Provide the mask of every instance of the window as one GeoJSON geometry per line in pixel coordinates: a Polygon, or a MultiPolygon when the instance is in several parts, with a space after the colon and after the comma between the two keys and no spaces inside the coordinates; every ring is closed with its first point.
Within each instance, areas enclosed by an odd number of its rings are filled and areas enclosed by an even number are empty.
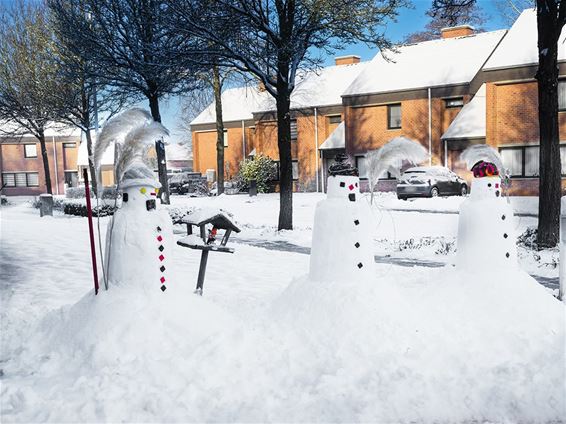
{"type": "Polygon", "coordinates": [[[296,141],[298,137],[298,132],[297,123],[296,119],[292,120],[291,119],[290,127],[291,125],[291,130],[290,135],[291,141],[296,141]]]}
{"type": "Polygon", "coordinates": [[[340,124],[341,122],[341,115],[331,115],[333,116],[328,116],[329,124],[340,124]]]}
{"type": "Polygon", "coordinates": [[[521,147],[502,148],[500,151],[504,167],[510,171],[510,177],[539,177],[539,146],[519,146],[521,147]]]}
{"type": "Polygon", "coordinates": [[[464,103],[463,97],[457,97],[459,98],[455,98],[445,99],[445,104],[446,108],[452,108],[461,107],[465,104],[464,103]]]}
{"type": "Polygon", "coordinates": [[[39,182],[38,173],[26,173],[27,181],[27,186],[30,187],[35,187],[39,186],[39,182]]]}
{"type": "Polygon", "coordinates": [[[561,111],[566,111],[566,79],[564,80],[559,80],[558,85],[558,109],[561,111]]]}
{"type": "MultiPolygon", "coordinates": [[[[292,178],[294,181],[298,180],[299,176],[299,165],[297,160],[292,160],[292,178]]],[[[274,161],[276,168],[276,176],[275,181],[279,181],[280,179],[280,162],[278,161],[274,161]]]]}
{"type": "Polygon", "coordinates": [[[2,185],[3,185],[7,187],[14,187],[15,185],[15,174],[11,173],[3,173],[2,176],[2,185]]]}
{"type": "Polygon", "coordinates": [[[299,172],[298,161],[292,161],[292,176],[293,180],[298,180],[299,176],[299,172]]]}
{"type": "Polygon", "coordinates": [[[228,147],[228,131],[226,130],[224,130],[223,134],[224,146],[225,148],[228,147]]]}
{"type": "Polygon", "coordinates": [[[364,156],[356,156],[355,160],[356,166],[357,169],[358,167],[359,175],[360,179],[366,179],[368,178],[367,165],[367,158],[364,156]]]}
{"type": "Polygon", "coordinates": [[[388,112],[388,129],[400,129],[401,127],[401,104],[397,104],[393,105],[389,105],[387,106],[388,112]]]}
{"type": "Polygon", "coordinates": [[[17,173],[16,176],[16,186],[19,187],[26,187],[27,185],[27,180],[26,173],[17,173]]]}
{"type": "Polygon", "coordinates": [[[36,144],[24,144],[24,157],[27,158],[37,158],[37,148],[36,144]]]}
{"type": "Polygon", "coordinates": [[[561,172],[562,176],[566,176],[566,145],[561,145],[560,147],[561,167],[562,171],[561,172]]]}
{"type": "Polygon", "coordinates": [[[64,180],[68,187],[77,187],[78,183],[78,172],[76,171],[65,171],[64,174],[64,180]]]}
{"type": "Polygon", "coordinates": [[[27,173],[23,172],[18,173],[2,173],[2,183],[7,187],[35,187],[39,186],[39,178],[37,172],[29,172],[27,173]]]}

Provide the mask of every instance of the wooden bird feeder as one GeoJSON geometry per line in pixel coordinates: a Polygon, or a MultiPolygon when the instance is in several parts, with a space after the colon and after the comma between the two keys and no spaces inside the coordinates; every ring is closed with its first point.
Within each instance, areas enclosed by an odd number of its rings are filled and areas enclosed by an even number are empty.
{"type": "Polygon", "coordinates": [[[178,245],[189,248],[202,251],[196,288],[195,293],[202,296],[205,275],[209,251],[229,253],[234,253],[235,249],[226,246],[232,231],[239,233],[241,230],[224,214],[218,211],[208,214],[204,211],[198,211],[184,217],[181,221],[187,225],[187,236],[177,241],[178,245]],[[219,244],[216,244],[216,238],[217,230],[225,230],[219,244]],[[198,232],[196,235],[193,227],[198,227],[198,232]],[[207,224],[211,229],[207,231],[207,224]]]}

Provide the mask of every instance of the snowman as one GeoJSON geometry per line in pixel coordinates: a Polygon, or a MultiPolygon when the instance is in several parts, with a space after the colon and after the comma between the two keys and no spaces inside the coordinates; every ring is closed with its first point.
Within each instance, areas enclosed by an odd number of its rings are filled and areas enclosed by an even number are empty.
{"type": "Polygon", "coordinates": [[[164,292],[170,287],[168,274],[172,252],[173,240],[172,222],[166,210],[160,210],[157,199],[161,185],[157,180],[154,173],[148,166],[148,150],[156,138],[168,134],[167,130],[160,124],[153,121],[151,117],[146,111],[139,109],[132,109],[112,119],[102,130],[95,151],[95,160],[102,155],[102,151],[112,142],[116,143],[118,156],[116,167],[117,186],[122,193],[121,205],[114,214],[107,228],[105,260],[105,277],[109,285],[115,285],[132,287],[148,292],[164,292]]]}
{"type": "Polygon", "coordinates": [[[316,281],[351,281],[370,280],[374,275],[374,262],[372,236],[372,216],[368,204],[360,199],[358,170],[349,164],[345,155],[340,154],[336,157],[335,162],[330,166],[327,187],[327,198],[319,202],[316,207],[310,261],[310,279],[316,281]]]}
{"type": "Polygon", "coordinates": [[[515,228],[515,221],[511,204],[502,196],[502,181],[498,170],[503,169],[498,159],[499,155],[488,146],[473,146],[473,149],[463,153],[462,158],[476,162],[471,167],[474,177],[469,198],[464,201],[460,208],[458,231],[456,265],[458,269],[476,273],[488,273],[500,270],[518,270],[515,228]]]}

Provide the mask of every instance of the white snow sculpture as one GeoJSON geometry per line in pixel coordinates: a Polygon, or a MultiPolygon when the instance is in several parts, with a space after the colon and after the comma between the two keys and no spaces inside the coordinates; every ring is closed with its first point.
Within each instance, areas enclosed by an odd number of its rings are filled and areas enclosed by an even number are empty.
{"type": "MultiPolygon", "coordinates": [[[[147,152],[157,137],[167,136],[168,132],[161,124],[153,121],[150,114],[140,109],[133,109],[118,115],[108,122],[100,134],[98,147],[105,148],[112,142],[116,142],[118,154],[116,169],[117,184],[122,193],[122,204],[113,216],[107,230],[105,259],[106,277],[110,285],[132,286],[148,292],[164,291],[169,287],[168,274],[170,260],[173,250],[173,240],[172,223],[167,211],[158,209],[158,191],[161,186],[154,174],[147,164],[147,152]]],[[[101,157],[103,152],[95,152],[95,157],[101,157]]]]}
{"type": "Polygon", "coordinates": [[[473,146],[462,153],[462,158],[467,162],[468,168],[475,172],[471,187],[471,195],[460,206],[457,246],[456,266],[460,269],[476,273],[488,273],[496,270],[500,271],[518,269],[515,229],[516,225],[512,207],[504,198],[502,194],[501,179],[498,172],[503,168],[498,168],[495,164],[502,166],[498,153],[488,146],[473,146]]]}
{"type": "Polygon", "coordinates": [[[326,199],[319,202],[316,207],[310,261],[310,279],[317,281],[350,281],[369,280],[373,278],[375,269],[373,251],[372,229],[373,229],[371,212],[367,203],[359,200],[359,178],[357,174],[357,170],[345,162],[346,158],[337,156],[336,163],[331,167],[327,184],[328,190],[326,199]],[[334,165],[343,166],[341,172],[335,174],[332,169],[334,165]]]}

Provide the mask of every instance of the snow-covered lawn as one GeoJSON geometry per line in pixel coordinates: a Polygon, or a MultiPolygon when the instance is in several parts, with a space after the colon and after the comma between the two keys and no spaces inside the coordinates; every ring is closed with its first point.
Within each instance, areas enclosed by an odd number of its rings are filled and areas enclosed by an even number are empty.
{"type": "MultiPolygon", "coordinates": [[[[456,274],[452,268],[401,267],[387,263],[377,263],[375,284],[332,282],[323,284],[307,281],[309,255],[261,248],[234,242],[235,254],[210,254],[203,298],[193,295],[199,261],[198,252],[176,246],[173,256],[175,267],[167,292],[154,295],[116,288],[93,295],[86,219],[61,215],[44,219],[25,203],[1,208],[1,408],[1,422],[274,422],[484,422],[557,422],[566,416],[564,307],[544,288],[526,276],[493,275],[487,280],[456,274]]],[[[278,196],[199,198],[173,197],[173,207],[220,207],[233,213],[243,229],[235,238],[281,241],[309,247],[315,204],[323,195],[295,194],[295,231],[276,233],[278,196]]],[[[397,200],[383,195],[374,211],[376,219],[376,254],[437,258],[449,263],[453,255],[426,250],[426,238],[454,243],[459,215],[397,211],[397,200]]],[[[461,200],[435,198],[429,206],[434,213],[461,200]]],[[[519,218],[517,233],[537,222],[532,217],[519,218]]],[[[521,201],[525,212],[536,210],[535,202],[521,201]]],[[[100,219],[102,235],[110,219],[100,219]]]]}

